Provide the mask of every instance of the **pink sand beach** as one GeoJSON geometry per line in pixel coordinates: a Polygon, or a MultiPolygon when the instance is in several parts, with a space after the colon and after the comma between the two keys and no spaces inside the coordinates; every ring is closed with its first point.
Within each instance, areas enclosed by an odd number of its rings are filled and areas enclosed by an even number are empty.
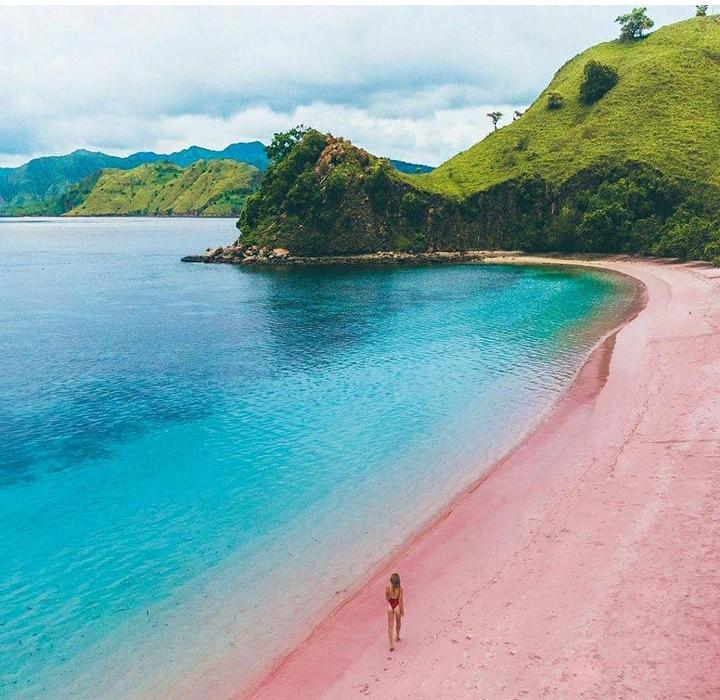
{"type": "Polygon", "coordinates": [[[720,271],[710,267],[620,260],[589,263],[630,275],[645,285],[645,304],[637,316],[598,346],[552,414],[519,446],[410,541],[316,627],[290,654],[276,661],[252,687],[239,689],[237,697],[270,699],[375,697],[380,698],[720,698],[720,271]],[[387,649],[384,586],[391,571],[400,572],[405,589],[404,637],[392,654],[387,649]]]}

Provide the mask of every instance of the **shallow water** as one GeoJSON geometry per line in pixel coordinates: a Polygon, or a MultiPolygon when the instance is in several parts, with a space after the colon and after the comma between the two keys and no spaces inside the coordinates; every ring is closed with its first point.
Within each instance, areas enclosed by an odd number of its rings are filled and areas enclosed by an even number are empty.
{"type": "Polygon", "coordinates": [[[233,239],[233,221],[120,219],[0,221],[0,396],[0,694],[4,697],[120,697],[184,694],[211,679],[223,681],[253,672],[368,568],[518,440],[570,380],[595,340],[631,303],[632,287],[601,273],[567,269],[497,266],[319,268],[270,270],[179,263],[179,256],[233,239]]]}

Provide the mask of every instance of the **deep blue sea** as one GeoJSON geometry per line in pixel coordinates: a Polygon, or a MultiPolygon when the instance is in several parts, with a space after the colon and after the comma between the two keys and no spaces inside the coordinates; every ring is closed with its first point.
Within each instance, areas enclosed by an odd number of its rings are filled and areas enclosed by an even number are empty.
{"type": "Polygon", "coordinates": [[[192,690],[202,697],[207,680],[248,674],[301,633],[311,619],[517,441],[548,408],[571,379],[595,341],[628,307],[633,288],[603,273],[570,269],[505,266],[383,267],[260,269],[179,263],[180,256],[234,239],[233,221],[178,219],[0,220],[0,697],[111,698],[175,696],[192,690]]]}

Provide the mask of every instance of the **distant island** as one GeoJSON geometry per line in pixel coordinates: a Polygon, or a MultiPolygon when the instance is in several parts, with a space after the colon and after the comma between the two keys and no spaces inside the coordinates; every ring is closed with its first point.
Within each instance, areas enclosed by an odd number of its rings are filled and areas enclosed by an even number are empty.
{"type": "Polygon", "coordinates": [[[64,214],[73,216],[231,216],[241,211],[246,199],[256,188],[260,178],[260,171],[253,166],[231,160],[199,160],[184,168],[165,161],[146,164],[130,170],[104,169],[72,186],[59,198],[64,214]]]}
{"type": "MultiPolygon", "coordinates": [[[[265,145],[258,141],[235,143],[219,151],[195,146],[171,153],[140,152],[124,157],[80,149],[66,155],[37,158],[15,168],[0,168],[0,216],[55,216],[128,215],[239,216],[248,195],[256,189],[261,175],[267,168],[269,162],[265,145]]],[[[391,159],[390,164],[400,172],[408,174],[428,173],[432,167],[391,159]]]]}
{"type": "MultiPolygon", "coordinates": [[[[261,171],[265,170],[268,162],[264,145],[259,141],[247,143],[235,143],[219,151],[194,146],[174,153],[162,154],[151,152],[139,152],[126,157],[121,157],[79,149],[67,155],[36,158],[16,168],[0,169],[0,216],[54,216],[66,213],[68,202],[62,198],[69,188],[92,176],[98,176],[102,169],[131,170],[148,163],[166,162],[184,168],[198,161],[229,160],[247,164],[261,171]]],[[[79,202],[76,195],[71,201],[72,206],[77,206],[79,202]]]]}
{"type": "MultiPolygon", "coordinates": [[[[628,36],[587,49],[564,64],[526,112],[431,172],[409,176],[344,139],[303,127],[278,136],[268,149],[270,163],[257,192],[250,196],[238,220],[240,235],[231,250],[288,250],[294,255],[319,256],[362,254],[390,251],[411,253],[494,249],[567,252],[636,253],[720,262],[720,172],[716,152],[720,137],[720,24],[715,16],[701,16],[662,28],[647,36],[628,36]]],[[[493,111],[487,115],[497,125],[504,115],[493,111]]]]}

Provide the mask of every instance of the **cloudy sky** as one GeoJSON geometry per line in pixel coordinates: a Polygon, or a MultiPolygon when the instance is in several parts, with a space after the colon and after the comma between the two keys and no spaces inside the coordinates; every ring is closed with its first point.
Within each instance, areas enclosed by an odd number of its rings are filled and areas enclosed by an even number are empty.
{"type": "MultiPolygon", "coordinates": [[[[274,132],[301,123],[342,135],[380,155],[436,165],[482,138],[492,127],[485,113],[494,108],[509,114],[528,105],[565,61],[591,44],[617,37],[618,28],[612,20],[627,7],[356,7],[334,8],[168,7],[0,8],[0,165],[18,165],[33,156],[64,153],[80,147],[122,154],[139,150],[174,151],[192,144],[221,148],[232,142],[258,139],[268,143],[274,132]]],[[[649,8],[657,26],[693,15],[694,6],[649,8]]]]}

